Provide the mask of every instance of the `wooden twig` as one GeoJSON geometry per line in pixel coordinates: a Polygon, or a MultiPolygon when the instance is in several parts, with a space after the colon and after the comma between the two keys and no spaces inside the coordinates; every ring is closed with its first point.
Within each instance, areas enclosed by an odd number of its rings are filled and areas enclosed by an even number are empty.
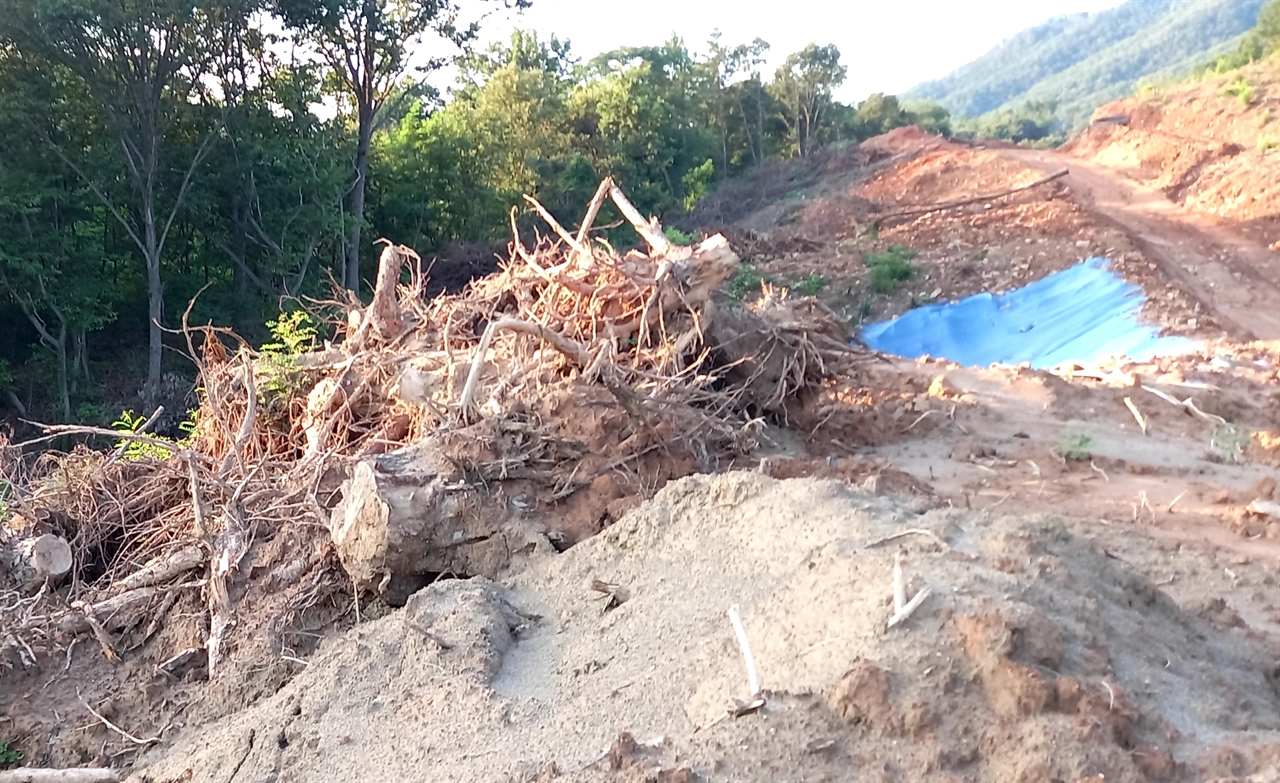
{"type": "Polygon", "coordinates": [[[1067,175],[1070,171],[1064,168],[1047,176],[1030,183],[1001,191],[977,196],[960,200],[921,206],[877,217],[874,221],[874,225],[882,225],[885,221],[933,212],[953,209],[977,203],[1001,198],[1049,183],[1067,175]]]}
{"type": "Polygon", "coordinates": [[[111,584],[112,592],[121,593],[142,587],[159,584],[202,565],[205,561],[204,549],[197,545],[190,545],[160,557],[154,558],[137,571],[111,584]]]}
{"type": "Polygon", "coordinates": [[[533,206],[538,213],[559,236],[578,253],[584,255],[589,255],[589,251],[573,236],[535,199],[528,195],[524,195],[524,199],[533,206]]]}
{"type": "Polygon", "coordinates": [[[223,477],[229,472],[233,457],[239,464],[243,471],[246,465],[244,454],[244,449],[252,435],[257,412],[257,402],[256,385],[252,360],[248,352],[242,352],[244,364],[244,382],[246,397],[246,408],[245,415],[234,441],[233,450],[225,457],[221,470],[223,477]]]}
{"type": "Polygon", "coordinates": [[[945,541],[929,530],[912,528],[878,539],[866,544],[864,548],[869,549],[873,548],[906,536],[915,535],[922,535],[932,539],[945,549],[949,548],[945,541]]]}
{"type": "Polygon", "coordinates": [[[182,447],[174,442],[139,434],[119,431],[98,427],[79,425],[51,425],[23,419],[23,422],[39,428],[48,435],[12,444],[13,449],[50,441],[68,435],[88,435],[144,443],[164,449],[172,453],[180,452],[182,447]]]}
{"type": "Polygon", "coordinates": [[[577,243],[581,246],[588,243],[590,230],[605,199],[613,186],[613,181],[612,177],[605,177],[601,182],[589,205],[576,236],[577,243]]]}
{"type": "Polygon", "coordinates": [[[915,419],[909,426],[902,430],[902,434],[904,434],[912,429],[928,416],[936,412],[933,410],[927,410],[915,419]]]}
{"type": "Polygon", "coordinates": [[[187,461],[189,476],[189,490],[191,495],[194,520],[196,528],[206,546],[211,546],[210,535],[205,519],[204,508],[201,499],[196,467],[193,460],[188,457],[187,461]]]}
{"type": "Polygon", "coordinates": [[[1130,397],[1126,396],[1122,400],[1139,425],[1141,430],[1145,436],[1148,432],[1148,424],[1146,420],[1142,415],[1130,397]]]}
{"type": "Polygon", "coordinates": [[[159,591],[157,587],[145,587],[123,593],[95,604],[83,607],[84,611],[72,611],[49,619],[54,620],[59,631],[68,634],[82,633],[92,629],[86,615],[105,618],[112,627],[119,627],[134,621],[129,616],[132,610],[142,607],[154,600],[159,591]]]}
{"type": "Polygon", "coordinates": [[[460,409],[468,416],[473,412],[474,400],[479,377],[486,357],[495,335],[498,331],[507,330],[525,333],[539,338],[548,343],[581,367],[587,367],[591,362],[591,356],[585,347],[541,325],[514,318],[503,318],[488,325],[475,352],[459,402],[460,409]]]}
{"type": "Polygon", "coordinates": [[[154,744],[161,741],[161,737],[158,735],[154,737],[142,739],[136,737],[117,726],[91,707],[83,697],[77,694],[79,699],[86,709],[106,727],[137,745],[144,746],[154,744]]]}
{"type": "Polygon", "coordinates": [[[1144,385],[1140,387],[1172,404],[1183,407],[1187,411],[1206,421],[1219,425],[1225,425],[1226,421],[1223,417],[1207,413],[1201,410],[1195,405],[1192,397],[1189,397],[1184,400],[1179,400],[1172,396],[1162,391],[1144,385]]]}
{"type": "Polygon", "coordinates": [[[887,628],[891,629],[909,619],[924,601],[931,593],[930,587],[924,587],[917,594],[889,619],[887,628]]]}

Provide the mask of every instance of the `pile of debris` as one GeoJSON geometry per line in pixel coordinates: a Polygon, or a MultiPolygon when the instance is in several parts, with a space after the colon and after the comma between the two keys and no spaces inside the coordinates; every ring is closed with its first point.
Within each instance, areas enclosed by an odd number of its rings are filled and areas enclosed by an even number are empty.
{"type": "Polygon", "coordinates": [[[458,293],[427,299],[428,274],[414,251],[388,243],[382,253],[372,303],[343,302],[345,320],[322,351],[256,351],[223,329],[183,326],[191,356],[199,365],[201,398],[193,432],[184,442],[84,427],[49,427],[44,441],[81,433],[121,439],[112,454],[81,448],[30,458],[30,443],[4,447],[1,483],[9,489],[0,552],[5,553],[0,649],[4,665],[31,665],[91,632],[111,660],[148,642],[165,624],[186,623],[200,644],[163,657],[162,670],[191,663],[212,677],[228,662],[267,644],[277,656],[304,643],[290,635],[304,611],[325,604],[336,618],[374,600],[395,606],[440,574],[495,574],[522,548],[584,539],[674,477],[725,468],[751,452],[766,420],[782,420],[828,379],[850,375],[866,355],[850,348],[847,330],[822,305],[770,290],[755,304],[734,311],[716,307],[713,294],[738,272],[739,259],[720,234],[691,247],[674,244],[606,178],[574,234],[529,198],[552,232],[526,248],[517,232],[507,264],[458,293]],[[649,248],[619,253],[591,230],[605,199],[611,199],[649,248]]]}

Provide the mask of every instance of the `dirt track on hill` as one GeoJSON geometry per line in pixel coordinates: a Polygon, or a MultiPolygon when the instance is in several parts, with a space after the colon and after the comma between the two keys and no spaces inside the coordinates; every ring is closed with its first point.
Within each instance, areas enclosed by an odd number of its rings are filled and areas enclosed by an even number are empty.
{"type": "Polygon", "coordinates": [[[1124,231],[1169,276],[1182,282],[1205,307],[1216,314],[1227,331],[1242,339],[1280,340],[1280,257],[1261,244],[1236,234],[1209,216],[1194,212],[1170,201],[1160,191],[1132,181],[1115,172],[1069,155],[1051,151],[1010,148],[1001,151],[1010,159],[1047,172],[1067,167],[1071,173],[1063,180],[1081,204],[1124,231]]]}

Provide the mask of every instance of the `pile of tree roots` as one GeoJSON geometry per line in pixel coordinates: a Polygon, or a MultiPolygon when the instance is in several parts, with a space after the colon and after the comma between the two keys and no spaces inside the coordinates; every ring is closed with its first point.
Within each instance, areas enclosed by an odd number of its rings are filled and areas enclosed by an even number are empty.
{"type": "Polygon", "coordinates": [[[199,405],[190,437],[182,441],[82,427],[48,427],[42,443],[2,444],[0,526],[0,666],[31,666],[82,638],[94,640],[111,660],[148,645],[163,671],[194,665],[210,677],[265,648],[285,657],[304,646],[297,635],[309,611],[358,618],[362,605],[397,605],[433,578],[497,573],[519,552],[585,538],[673,477],[726,468],[750,455],[765,425],[783,423],[825,380],[849,376],[866,356],[851,349],[845,328],[819,303],[767,288],[755,303],[733,308],[717,303],[717,293],[739,270],[739,259],[720,234],[689,247],[673,243],[606,178],[572,233],[530,197],[529,204],[549,229],[527,243],[515,232],[506,264],[457,293],[426,298],[429,272],[412,249],[385,243],[370,304],[347,300],[331,341],[303,350],[255,350],[223,329],[183,326],[189,351],[199,370],[199,405]],[[618,252],[592,227],[609,199],[648,247],[618,252]],[[79,435],[112,437],[116,449],[35,450],[79,435]],[[152,650],[172,623],[187,623],[194,647],[152,650]]]}

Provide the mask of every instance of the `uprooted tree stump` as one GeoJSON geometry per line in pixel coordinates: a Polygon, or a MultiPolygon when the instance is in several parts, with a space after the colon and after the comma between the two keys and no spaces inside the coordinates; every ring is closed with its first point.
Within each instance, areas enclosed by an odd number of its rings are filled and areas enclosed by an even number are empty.
{"type": "MultiPolygon", "coordinates": [[[[338,612],[354,591],[398,604],[435,575],[497,574],[515,551],[540,543],[571,545],[626,511],[624,504],[690,472],[724,469],[753,450],[763,416],[787,417],[788,405],[859,360],[837,319],[812,299],[791,300],[776,290],[741,311],[718,310],[713,297],[739,269],[739,258],[720,234],[691,247],[673,244],[606,178],[573,234],[532,198],[529,202],[551,230],[528,248],[515,235],[507,264],[458,292],[427,299],[427,271],[412,249],[389,244],[382,250],[372,303],[327,302],[335,338],[321,350],[295,355],[254,351],[216,327],[182,327],[200,374],[201,401],[191,439],[180,444],[144,434],[49,426],[45,439],[75,433],[128,441],[147,453],[129,460],[85,450],[40,463],[29,476],[45,488],[14,497],[23,516],[56,519],[73,552],[70,574],[85,574],[86,559],[118,542],[90,582],[73,580],[72,596],[24,603],[20,618],[0,617],[0,652],[31,666],[78,636],[92,633],[109,659],[139,647],[164,623],[186,622],[203,643],[210,678],[266,646],[275,653],[312,643],[290,629],[307,611],[338,612]],[[609,198],[648,246],[620,253],[591,233],[593,222],[609,198]],[[552,526],[572,517],[572,536],[552,526]]],[[[48,558],[49,577],[67,564],[62,549],[48,558]]],[[[0,458],[22,450],[2,443],[0,458]]],[[[195,649],[165,651],[175,660],[195,649]]]]}

